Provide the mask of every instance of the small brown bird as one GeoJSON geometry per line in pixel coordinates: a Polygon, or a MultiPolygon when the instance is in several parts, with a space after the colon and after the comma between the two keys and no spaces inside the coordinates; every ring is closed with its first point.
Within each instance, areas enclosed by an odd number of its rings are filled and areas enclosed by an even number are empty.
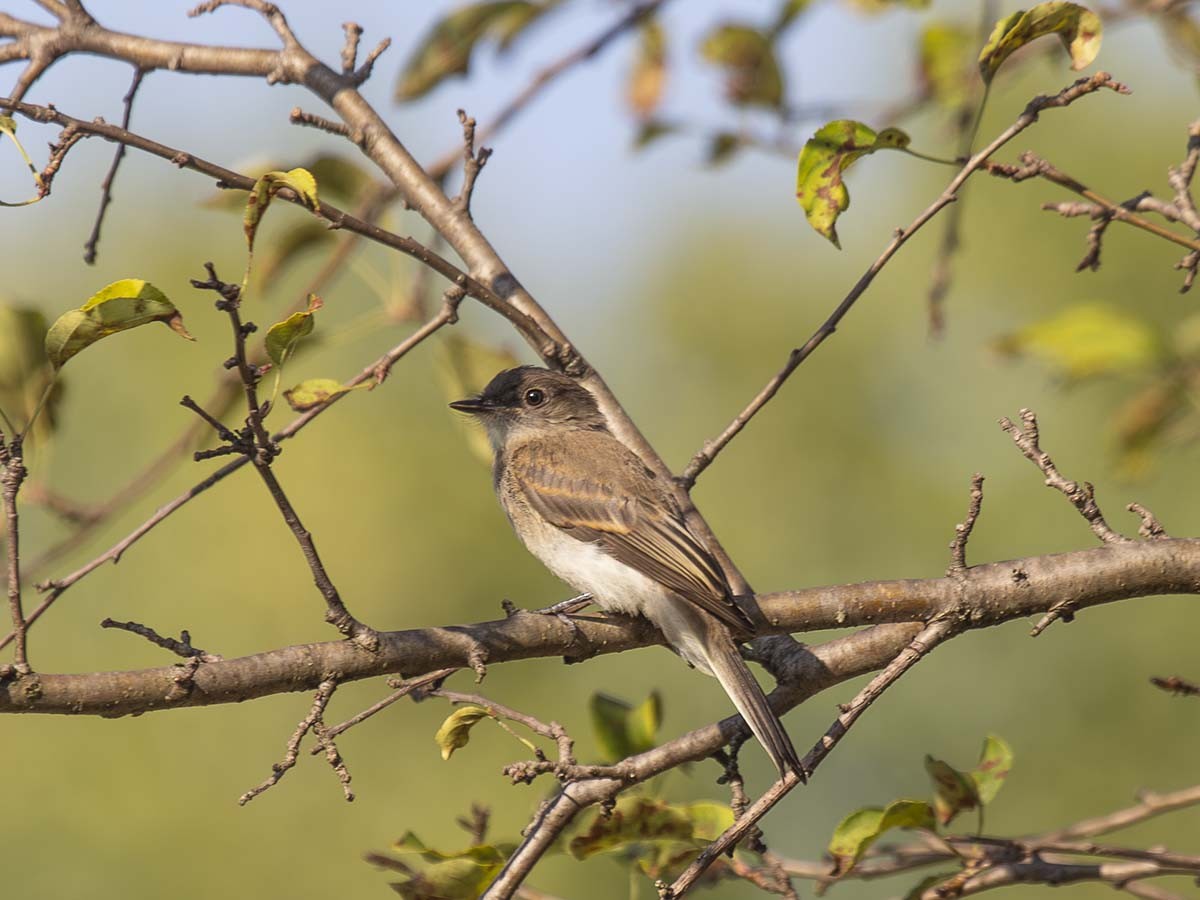
{"type": "Polygon", "coordinates": [[[588,593],[603,610],[644,616],[658,627],[675,650],[691,665],[717,678],[780,771],[802,771],[790,739],[740,655],[733,635],[753,634],[753,622],[733,601],[732,592],[719,564],[689,528],[667,485],[611,433],[593,395],[567,376],[528,365],[498,373],[478,397],[452,402],[451,408],[476,415],[485,426],[494,452],[493,476],[496,493],[517,534],[527,548],[555,574],[577,590],[588,593]]]}

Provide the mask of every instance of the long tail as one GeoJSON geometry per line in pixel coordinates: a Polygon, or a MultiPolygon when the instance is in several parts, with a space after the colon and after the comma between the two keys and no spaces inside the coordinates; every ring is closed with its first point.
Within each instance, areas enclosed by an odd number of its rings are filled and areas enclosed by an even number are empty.
{"type": "Polygon", "coordinates": [[[740,655],[736,644],[725,627],[709,627],[707,631],[703,651],[710,668],[752,731],[769,755],[781,774],[791,770],[804,775],[797,753],[781,721],[770,706],[767,698],[740,655]]]}

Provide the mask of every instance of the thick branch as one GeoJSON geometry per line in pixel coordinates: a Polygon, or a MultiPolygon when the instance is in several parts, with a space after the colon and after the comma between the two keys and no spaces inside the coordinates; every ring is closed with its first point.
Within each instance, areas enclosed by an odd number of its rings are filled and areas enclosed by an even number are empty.
{"type": "MultiPolygon", "coordinates": [[[[323,672],[340,672],[343,682],[391,673],[418,674],[449,667],[468,667],[482,650],[490,663],[572,654],[582,637],[599,652],[611,654],[663,641],[649,624],[639,619],[576,617],[565,623],[554,617],[525,614],[482,624],[382,633],[379,652],[371,655],[351,642],[305,644],[205,665],[196,672],[191,693],[167,702],[163,686],[173,684],[171,667],[136,671],[65,675],[36,674],[0,684],[0,712],[30,712],[116,716],[174,707],[236,702],[284,692],[316,689],[323,672]]],[[[1074,610],[1138,596],[1200,593],[1200,539],[1172,539],[1107,545],[1092,549],[975,566],[956,577],[873,582],[760,595],[757,599],[768,625],[764,632],[776,634],[886,623],[926,622],[945,614],[965,618],[967,628],[986,627],[1039,613],[1067,601],[1074,610]]],[[[828,664],[806,649],[799,653],[804,684],[788,684],[775,691],[787,709],[809,685],[804,679],[819,677],[806,668],[828,664]]],[[[727,739],[740,732],[740,719],[733,716],[708,736],[727,739]]],[[[888,662],[914,634],[908,627],[903,638],[882,661],[888,662]]],[[[693,748],[699,759],[712,750],[704,738],[693,748]]],[[[830,664],[832,673],[859,664],[854,659],[830,664]]]]}

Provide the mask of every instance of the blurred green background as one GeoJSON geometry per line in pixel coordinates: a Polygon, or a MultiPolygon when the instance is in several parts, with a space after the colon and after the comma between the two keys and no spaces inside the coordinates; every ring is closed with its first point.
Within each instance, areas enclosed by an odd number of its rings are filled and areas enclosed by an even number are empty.
{"type": "MultiPolygon", "coordinates": [[[[928,339],[924,295],[940,232],[937,222],[903,250],[835,335],[700,481],[696,500],[757,590],[939,574],[974,471],[986,473],[986,501],[968,556],[979,562],[1093,546],[1088,528],[1013,447],[995,421],[1028,405],[1039,413],[1044,444],[1067,476],[1091,480],[1113,525],[1135,532],[1127,501],[1144,502],[1176,536],[1198,533],[1194,443],[1162,446],[1133,474],[1114,446],[1114,411],[1151,377],[1144,372],[1072,384],[1042,363],[1002,359],[995,340],[1080,302],[1098,301],[1145,321],[1164,345],[1195,306],[1178,292],[1177,248],[1127,228],[1110,228],[1099,273],[1074,274],[1087,224],[1039,211],[1041,201],[1068,199],[1050,185],[975,181],[970,186],[944,339],[928,339]]],[[[584,350],[667,460],[678,467],[728,420],[826,316],[891,236],[941,191],[951,172],[896,154],[872,157],[849,176],[853,205],[840,222],[841,254],[809,229],[793,199],[794,159],[748,149],[717,170],[703,166],[704,146],[688,136],[666,138],[638,155],[621,94],[632,51],[628,41],[566,77],[498,139],[475,196],[475,217],[517,275],[584,350]]],[[[467,843],[453,821],[475,801],[493,807],[496,839],[513,839],[551,783],[510,787],[498,770],[525,749],[485,722],[469,746],[444,763],[431,737],[448,710],[441,701],[398,705],[340,740],[358,799],[347,805],[324,762],[305,757],[281,784],[243,809],[235,799],[268,774],[310,699],[296,695],[112,721],[34,716],[0,718],[0,807],[9,825],[0,855],[8,895],[25,898],[389,896],[388,877],[360,860],[410,829],[447,850],[467,843]]],[[[985,733],[1003,734],[1016,751],[1016,768],[987,818],[995,834],[1032,832],[1121,807],[1141,788],[1169,791],[1196,781],[1200,718],[1190,704],[1149,687],[1149,675],[1200,676],[1195,598],[1155,598],[1099,608],[1032,641],[1023,622],[961,637],[924,662],[864,718],[812,781],[766,820],[770,846],[788,857],[818,858],[834,825],[856,806],[927,794],[925,752],[969,768],[985,733]]],[[[33,478],[82,503],[103,501],[190,423],[180,395],[205,396],[228,349],[227,322],[188,283],[209,259],[231,280],[245,263],[239,217],[203,204],[213,189],[204,179],[134,153],[125,159],[95,268],[80,261],[110,146],[90,141],[73,151],[48,202],[4,213],[4,299],[57,315],[116,278],[145,277],[177,301],[197,344],[149,327],[100,344],[70,364],[54,443],[31,448],[33,478]]],[[[466,438],[471,426],[445,409],[439,337],[406,358],[380,390],[351,396],[288,445],[276,468],[352,612],[379,629],[399,629],[497,618],[503,598],[534,608],[569,594],[516,544],[466,438]]],[[[32,663],[46,673],[162,666],[168,656],[136,637],[96,627],[104,616],[140,621],[228,657],[333,637],[297,548],[262,487],[244,471],[193,502],[125,554],[72,589],[31,635],[32,663]]],[[[1046,115],[1004,155],[1031,148],[1118,201],[1147,187],[1165,194],[1165,168],[1181,159],[1197,87],[1147,23],[1110,28],[1098,63],[1134,88],[1131,98],[1105,93],[1046,115]]],[[[403,108],[389,100],[399,62],[449,3],[337,10],[306,2],[284,4],[302,39],[333,60],[346,16],[398,41],[366,92],[422,160],[455,146],[459,105],[484,122],[535,70],[613,18],[610,5],[578,4],[499,60],[484,52],[472,73],[403,108]]],[[[254,157],[296,165],[339,141],[285,124],[291,106],[318,107],[299,88],[151,73],[133,114],[136,131],[244,169],[254,157]]],[[[976,17],[971,3],[872,15],[831,3],[817,5],[786,38],[784,62],[798,103],[877,109],[912,92],[916,35],[931,18],[976,17]]],[[[568,726],[583,760],[597,757],[586,704],[597,689],[635,700],[662,691],[667,737],[728,714],[719,686],[655,648],[566,667],[555,659],[495,666],[480,689],[492,698],[568,726]]],[[[355,373],[412,329],[378,314],[411,280],[411,265],[370,246],[325,295],[316,344],[290,366],[283,382],[355,373]]],[[[720,105],[718,79],[695,61],[698,38],[736,5],[704,2],[668,6],[663,21],[672,40],[668,109],[710,127],[748,123],[720,105]]],[[[237,9],[190,22],[178,1],[147,8],[96,0],[90,9],[108,26],[176,39],[270,45],[269,30],[237,9]]],[[[74,57],[58,64],[29,96],[78,116],[118,119],[128,71],[116,64],[74,57]]],[[[1055,91],[1074,77],[1058,54],[1000,76],[980,136],[1005,128],[1034,93],[1055,91]]],[[[577,863],[561,855],[546,859],[532,883],[570,899],[626,896],[628,875],[610,859],[577,863]]],[[[73,571],[215,466],[182,462],[169,479],[40,579],[73,571]]],[[[295,300],[325,257],[314,252],[251,302],[247,315],[264,326],[295,300]]],[[[808,746],[859,686],[847,683],[787,717],[797,745],[808,746]]],[[[1200,811],[1139,827],[1127,840],[1196,851],[1200,811]]],[[[709,763],[653,785],[670,799],[728,798],[709,763]]],[[[497,318],[468,302],[456,331],[532,358],[497,318]]],[[[944,114],[905,120],[918,148],[954,155],[944,114]]],[[[27,507],[22,548],[30,558],[66,531],[43,511],[27,507]]],[[[388,691],[382,680],[340,688],[328,720],[350,716],[388,691]]],[[[835,888],[845,898],[900,895],[913,880],[835,888]]],[[[754,747],[743,754],[752,791],[769,783],[767,759],[754,747]]],[[[303,218],[301,210],[271,210],[262,246],[303,218]]],[[[4,156],[3,197],[25,195],[16,156],[4,156]]],[[[40,162],[54,132],[22,124],[21,136],[40,162]]],[[[390,226],[423,239],[426,228],[413,214],[394,213],[390,226]]],[[[766,20],[775,4],[738,3],[737,15],[766,20]]],[[[713,896],[751,897],[749,887],[723,883],[713,896]]],[[[45,19],[32,3],[13,4],[12,14],[45,19]]],[[[1085,885],[1072,896],[1108,896],[1110,889],[1085,885]]],[[[789,131],[797,147],[819,121],[789,131]]]]}

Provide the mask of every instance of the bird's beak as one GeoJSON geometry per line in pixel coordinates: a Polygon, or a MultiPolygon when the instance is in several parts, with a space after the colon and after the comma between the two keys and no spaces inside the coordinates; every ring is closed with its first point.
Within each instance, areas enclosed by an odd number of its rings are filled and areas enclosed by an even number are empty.
{"type": "Polygon", "coordinates": [[[455,401],[450,403],[449,407],[455,410],[471,414],[479,414],[490,410],[491,405],[487,403],[481,398],[475,397],[455,401]]]}

